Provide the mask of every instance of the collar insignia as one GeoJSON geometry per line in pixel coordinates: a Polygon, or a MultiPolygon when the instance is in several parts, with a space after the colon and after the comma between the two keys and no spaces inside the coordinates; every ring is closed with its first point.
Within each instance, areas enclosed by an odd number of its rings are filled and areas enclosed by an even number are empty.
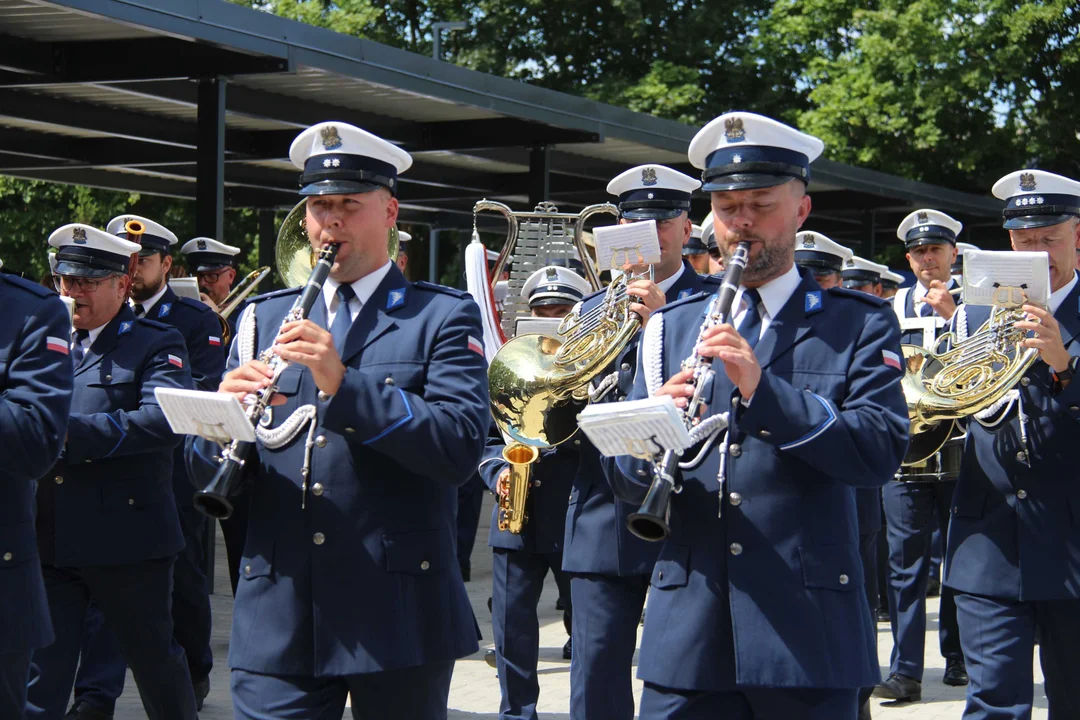
{"type": "Polygon", "coordinates": [[[822,300],[821,291],[808,291],[805,296],[805,312],[809,314],[819,312],[822,308],[822,300]]]}
{"type": "Polygon", "coordinates": [[[133,326],[133,321],[123,321],[120,325],[118,335],[123,335],[128,333],[132,330],[133,326]]]}
{"type": "Polygon", "coordinates": [[[391,290],[388,295],[387,310],[393,309],[404,304],[405,300],[405,289],[400,289],[391,290]]]}
{"type": "Polygon", "coordinates": [[[171,303],[165,303],[161,305],[159,310],[158,317],[160,318],[168,316],[171,310],[171,303]]]}

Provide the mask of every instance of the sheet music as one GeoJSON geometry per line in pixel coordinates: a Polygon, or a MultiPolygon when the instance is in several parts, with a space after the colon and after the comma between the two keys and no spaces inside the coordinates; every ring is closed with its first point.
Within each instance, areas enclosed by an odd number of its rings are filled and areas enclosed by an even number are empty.
{"type": "Polygon", "coordinates": [[[519,318],[516,323],[515,336],[527,334],[539,334],[546,335],[550,337],[558,338],[558,329],[562,321],[562,318],[535,318],[527,317],[525,318],[519,318]]]}
{"type": "Polygon", "coordinates": [[[649,220],[620,225],[602,226],[594,229],[597,251],[598,270],[607,270],[619,268],[626,264],[636,265],[653,264],[660,261],[661,255],[655,220],[649,220]]]}
{"type": "Polygon", "coordinates": [[[197,278],[191,277],[181,277],[168,280],[169,287],[173,290],[175,294],[181,297],[186,297],[201,302],[201,297],[199,291],[197,278]]]}
{"type": "Polygon", "coordinates": [[[578,417],[579,427],[604,456],[632,455],[641,457],[662,452],[668,449],[681,451],[690,446],[691,440],[680,413],[669,395],[640,400],[615,403],[601,403],[589,405],[578,417]]]}
{"type": "Polygon", "coordinates": [[[1050,294],[1050,288],[1048,255],[1043,252],[1027,252],[967,250],[964,255],[964,275],[963,302],[974,305],[988,305],[1001,304],[1008,301],[1019,302],[1018,293],[1008,291],[1003,288],[1022,288],[1029,302],[1046,307],[1050,294]]]}
{"type": "Polygon", "coordinates": [[[254,429],[236,397],[231,394],[170,388],[155,388],[155,396],[175,434],[195,435],[222,442],[235,439],[247,442],[255,442],[254,429]]]}

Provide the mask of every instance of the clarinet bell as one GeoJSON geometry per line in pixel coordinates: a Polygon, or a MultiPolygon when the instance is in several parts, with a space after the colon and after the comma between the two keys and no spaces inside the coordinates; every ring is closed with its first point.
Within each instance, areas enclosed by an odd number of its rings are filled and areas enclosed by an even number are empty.
{"type": "Polygon", "coordinates": [[[638,512],[630,514],[627,521],[628,528],[632,534],[641,539],[650,542],[657,542],[665,540],[670,533],[669,519],[670,509],[670,498],[672,487],[671,483],[653,483],[650,487],[644,500],[638,512]]]}

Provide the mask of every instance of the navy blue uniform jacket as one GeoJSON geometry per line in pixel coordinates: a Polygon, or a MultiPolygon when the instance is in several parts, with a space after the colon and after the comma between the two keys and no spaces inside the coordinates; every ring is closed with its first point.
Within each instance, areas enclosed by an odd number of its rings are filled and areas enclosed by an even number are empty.
{"type": "Polygon", "coordinates": [[[72,369],[68,348],[72,329],[67,311],[53,292],[12,275],[0,275],[0,304],[4,309],[4,320],[0,324],[0,457],[4,458],[0,473],[0,653],[30,650],[48,645],[54,638],[43,582],[34,526],[34,483],[55,461],[63,446],[72,396],[72,369]]]}
{"type": "MultiPolygon", "coordinates": [[[[435,285],[407,282],[394,265],[355,318],[341,354],[347,374],[334,397],[319,392],[308,369],[294,364],[283,372],[277,389],[288,402],[273,408],[269,428],[278,428],[301,405],[315,406],[318,422],[313,438],[310,486],[303,510],[301,489],[307,431],[275,451],[259,443],[257,455],[249,459],[252,486],[249,522],[234,610],[229,666],[258,673],[333,676],[383,671],[451,660],[473,653],[478,647],[473,615],[455,556],[456,488],[471,478],[480,461],[490,421],[486,371],[479,309],[466,293],[435,285]]],[[[257,297],[244,314],[255,313],[258,350],[269,348],[299,289],[257,297]]],[[[189,444],[192,470],[204,485],[213,474],[218,446],[202,439],[189,444]]],[[[237,368],[245,321],[242,316],[226,369],[237,368]]],[[[325,328],[326,308],[320,297],[309,318],[325,328]]]]}
{"type": "MultiPolygon", "coordinates": [[[[959,591],[1026,602],[1080,598],[1080,483],[1077,476],[1077,451],[1080,446],[1080,377],[1074,377],[1065,389],[1054,393],[1050,367],[1038,358],[1016,387],[1027,418],[1027,447],[1022,441],[1016,407],[1008,411],[1007,419],[995,428],[988,428],[973,419],[967,423],[968,435],[954,497],[947,547],[944,583],[959,591]],[[1030,468],[1023,460],[1025,451],[1030,459],[1030,468]]],[[[1080,283],[1076,284],[1055,313],[1065,346],[1072,357],[1080,354],[1080,283]]],[[[989,316],[989,307],[967,305],[967,333],[972,336],[989,316]]]]}
{"type": "MultiPolygon", "coordinates": [[[[868,617],[856,524],[854,486],[879,487],[890,479],[906,451],[908,422],[898,369],[899,331],[895,316],[879,298],[841,289],[822,290],[804,269],[798,286],[754,348],[763,374],[748,407],[744,408],[719,362],[708,414],[735,408],[723,499],[718,496],[719,453],[713,448],[695,469],[681,471],[683,491],[672,499],[670,533],[654,568],[640,655],[639,678],[665,686],[693,690],[722,690],[737,687],[855,688],[873,685],[879,678],[874,632],[868,617]]],[[[699,295],[663,309],[663,378],[670,378],[692,352],[711,295],[699,295]]],[[[620,456],[612,481],[628,500],[640,501],[651,478],[650,464],[620,456]]],[[[639,368],[631,400],[647,396],[645,380],[639,368]]]]}
{"type": "Polygon", "coordinates": [[[58,463],[41,479],[38,494],[38,537],[43,563],[59,566],[119,565],[174,555],[184,547],[172,486],[172,452],[183,438],[173,433],[154,395],[155,388],[192,388],[184,340],[175,329],[153,320],[137,319],[126,303],[103,329],[74,371],[74,391],[65,449],[58,463]]]}
{"type": "MultiPolygon", "coordinates": [[[[659,547],[635,537],[627,530],[626,517],[638,509],[638,504],[625,502],[615,497],[607,480],[599,452],[581,432],[571,442],[579,441],[580,461],[569,500],[565,533],[563,569],[570,572],[595,573],[621,576],[650,574],[659,547]]],[[[619,385],[601,401],[614,402],[625,398],[633,386],[635,358],[640,332],[600,378],[615,370],[619,373],[619,385]]],[[[720,280],[711,276],[699,276],[684,259],[682,274],[665,294],[669,303],[718,285],[720,280]]],[[[602,303],[604,292],[598,292],[583,302],[582,314],[602,303]]]]}

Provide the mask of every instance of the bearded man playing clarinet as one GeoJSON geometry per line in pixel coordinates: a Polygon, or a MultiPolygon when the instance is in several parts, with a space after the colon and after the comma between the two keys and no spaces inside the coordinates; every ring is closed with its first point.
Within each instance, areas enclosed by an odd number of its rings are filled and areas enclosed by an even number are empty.
{"type": "MultiPolygon", "coordinates": [[[[867,613],[856,515],[855,488],[883,486],[899,465],[907,446],[908,422],[903,394],[898,324],[884,300],[840,288],[822,289],[809,271],[794,267],[795,234],[810,212],[809,165],[823,150],[823,142],[766,117],[736,111],[712,120],[692,141],[688,159],[703,172],[704,189],[711,194],[716,239],[729,268],[739,246],[750,253],[730,309],[731,320],[699,332],[712,298],[702,293],[667,306],[652,317],[644,334],[632,398],[669,394],[682,409],[694,393],[691,370],[680,369],[684,360],[717,362],[701,421],[727,414],[727,428],[686,451],[672,474],[680,492],[672,495],[667,535],[652,575],[638,674],[645,683],[640,718],[751,720],[755,719],[856,720],[858,690],[879,680],[873,628],[867,613]]],[[[628,500],[641,502],[654,471],[650,462],[625,456],[608,466],[615,491],[628,500]]]]}
{"type": "MultiPolygon", "coordinates": [[[[340,720],[350,693],[353,718],[445,719],[454,660],[477,651],[476,625],[454,552],[456,488],[471,477],[480,461],[490,420],[480,311],[468,294],[440,286],[407,282],[387,253],[387,235],[398,219],[398,176],[412,164],[408,154],[386,141],[345,123],[322,123],[302,132],[289,153],[301,174],[309,241],[322,262],[334,263],[320,289],[310,280],[301,299],[318,293],[305,320],[288,320],[299,288],[254,298],[242,315],[219,392],[242,396],[275,390],[256,432],[258,442],[242,467],[251,488],[249,523],[234,611],[229,660],[236,718],[287,717],[340,720]],[[287,363],[274,385],[268,365],[252,358],[273,346],[272,363],[287,363]]],[[[221,448],[205,439],[190,444],[189,461],[206,483],[217,468],[221,448]]]]}

